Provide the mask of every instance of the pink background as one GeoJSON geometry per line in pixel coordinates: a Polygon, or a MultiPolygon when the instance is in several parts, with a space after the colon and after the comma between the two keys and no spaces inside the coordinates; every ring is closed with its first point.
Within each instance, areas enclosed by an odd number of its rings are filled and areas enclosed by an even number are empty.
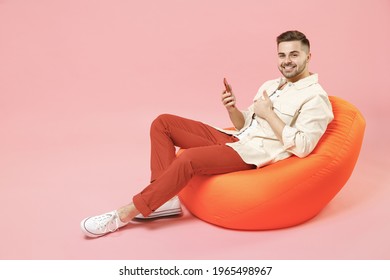
{"type": "Polygon", "coordinates": [[[351,0],[308,1],[304,0],[273,1],[191,0],[138,1],[126,0],[101,1],[69,0],[0,0],[0,259],[390,259],[390,230],[389,147],[389,108],[388,79],[390,60],[390,0],[361,1],[351,0]],[[302,30],[312,42],[311,71],[319,73],[321,83],[329,94],[341,97],[356,105],[366,117],[367,127],[363,148],[353,175],[339,194],[317,217],[302,225],[284,230],[248,232],[228,230],[211,225],[197,219],[185,210],[183,218],[134,225],[104,238],[89,240],[84,238],[79,228],[79,221],[86,216],[111,210],[129,201],[134,194],[147,184],[149,177],[149,124],[159,113],[172,113],[220,126],[230,125],[226,112],[220,101],[223,77],[227,76],[235,91],[240,109],[247,106],[263,81],[277,77],[275,36],[289,29],[302,30]]]}

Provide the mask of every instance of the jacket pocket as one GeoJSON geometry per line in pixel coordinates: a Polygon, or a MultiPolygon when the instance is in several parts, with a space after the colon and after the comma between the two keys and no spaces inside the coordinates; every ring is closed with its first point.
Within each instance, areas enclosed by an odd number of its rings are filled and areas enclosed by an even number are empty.
{"type": "Polygon", "coordinates": [[[290,126],[292,125],[299,113],[299,108],[286,104],[275,103],[274,106],[274,110],[276,114],[280,117],[283,122],[290,126]]]}

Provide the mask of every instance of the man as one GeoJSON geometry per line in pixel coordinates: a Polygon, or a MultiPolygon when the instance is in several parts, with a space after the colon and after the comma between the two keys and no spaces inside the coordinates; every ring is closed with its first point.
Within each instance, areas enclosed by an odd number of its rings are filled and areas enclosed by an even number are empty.
{"type": "Polygon", "coordinates": [[[134,196],[132,202],[111,212],[84,219],[81,223],[81,228],[87,236],[98,237],[127,225],[133,218],[143,218],[177,214],[181,212],[180,203],[176,196],[194,175],[210,175],[257,168],[293,156],[304,157],[311,153],[333,118],[332,108],[327,95],[318,82],[318,75],[310,73],[308,67],[311,57],[309,41],[304,34],[298,31],[287,31],[277,37],[278,67],[282,75],[279,79],[268,81],[262,85],[254,98],[254,102],[248,109],[241,111],[236,106],[236,96],[230,91],[223,91],[221,99],[236,130],[231,131],[215,128],[203,123],[171,115],[161,115],[151,124],[151,183],[138,194],[134,196]],[[175,146],[185,148],[184,152],[177,158],[175,152],[175,146]]]}

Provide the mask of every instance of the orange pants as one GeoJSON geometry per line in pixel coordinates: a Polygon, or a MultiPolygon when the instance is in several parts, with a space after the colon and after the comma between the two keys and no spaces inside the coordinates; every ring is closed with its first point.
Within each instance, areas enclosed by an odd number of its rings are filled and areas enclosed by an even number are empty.
{"type": "Polygon", "coordinates": [[[147,216],[167,201],[180,192],[194,175],[211,175],[255,168],[255,165],[246,164],[235,150],[224,143],[239,141],[236,137],[223,133],[212,127],[197,121],[191,120],[176,116],[164,114],[155,119],[152,124],[150,130],[151,146],[151,183],[143,190],[132,198],[136,209],[141,212],[143,216],[147,216]],[[186,149],[179,157],[176,157],[176,146],[186,149]]]}

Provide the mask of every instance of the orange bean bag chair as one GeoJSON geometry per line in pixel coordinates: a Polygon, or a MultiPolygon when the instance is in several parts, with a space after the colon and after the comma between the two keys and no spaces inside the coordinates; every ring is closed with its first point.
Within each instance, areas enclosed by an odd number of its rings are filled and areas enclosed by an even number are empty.
{"type": "Polygon", "coordinates": [[[292,157],[258,169],[211,176],[195,176],[179,194],[180,200],[193,215],[207,222],[226,228],[244,230],[265,230],[289,227],[305,222],[318,214],[343,187],[351,175],[359,155],[363,139],[365,127],[365,120],[357,108],[341,98],[330,96],[335,118],[330,124],[314,151],[308,156],[304,158],[292,157]]]}

